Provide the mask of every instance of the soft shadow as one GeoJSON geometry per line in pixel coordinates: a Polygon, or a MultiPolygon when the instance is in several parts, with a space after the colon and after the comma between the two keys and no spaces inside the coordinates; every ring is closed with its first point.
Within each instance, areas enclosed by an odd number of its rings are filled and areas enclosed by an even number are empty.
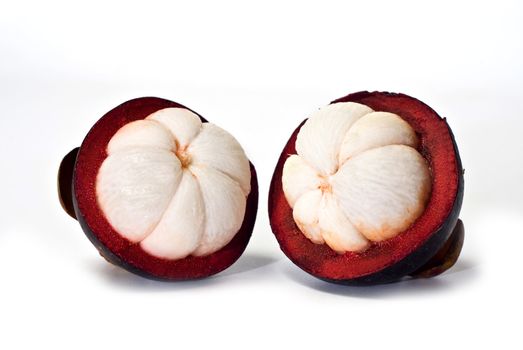
{"type": "Polygon", "coordinates": [[[274,263],[278,261],[277,258],[257,253],[246,253],[241,256],[233,265],[224,271],[217,275],[217,277],[224,276],[228,276],[242,273],[260,268],[274,263]]]}
{"type": "Polygon", "coordinates": [[[152,280],[136,275],[121,268],[101,260],[99,261],[90,261],[89,264],[94,273],[99,276],[106,283],[111,286],[130,290],[152,292],[187,290],[205,287],[211,285],[218,284],[219,280],[212,278],[183,281],[175,281],[171,282],[167,281],[160,281],[152,280]]]}
{"type": "Polygon", "coordinates": [[[244,254],[239,260],[226,270],[216,275],[200,279],[184,281],[160,281],[152,280],[136,275],[116,266],[99,259],[96,261],[89,261],[87,265],[94,273],[98,275],[108,284],[117,287],[133,290],[157,292],[166,291],[188,290],[222,284],[226,277],[257,269],[277,261],[278,259],[258,254],[244,254]]]}
{"type": "Polygon", "coordinates": [[[459,259],[454,266],[448,270],[443,274],[448,274],[448,275],[457,273],[470,270],[472,269],[476,269],[476,271],[478,267],[478,263],[473,261],[469,259],[459,259]]]}
{"type": "Polygon", "coordinates": [[[406,278],[397,282],[382,285],[368,286],[348,286],[340,285],[323,281],[311,276],[288,263],[285,273],[290,279],[297,283],[307,287],[321,292],[348,297],[378,299],[393,297],[399,297],[420,295],[438,293],[461,287],[474,281],[478,277],[479,271],[478,264],[473,261],[464,259],[459,261],[452,268],[441,275],[431,278],[422,279],[406,278]]]}

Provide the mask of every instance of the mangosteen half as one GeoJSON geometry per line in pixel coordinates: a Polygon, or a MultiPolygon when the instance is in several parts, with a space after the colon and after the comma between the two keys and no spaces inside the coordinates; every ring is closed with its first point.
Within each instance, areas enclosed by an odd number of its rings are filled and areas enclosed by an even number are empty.
{"type": "Polygon", "coordinates": [[[77,219],[85,233],[106,260],[129,271],[148,278],[164,280],[180,280],[206,277],[224,270],[238,259],[248,244],[256,218],[258,195],[257,177],[254,166],[250,163],[239,143],[231,134],[178,103],[154,97],[145,97],[131,100],[120,105],[106,114],[92,127],[80,147],[70,152],[63,160],[59,172],[59,198],[66,212],[77,219]]]}
{"type": "Polygon", "coordinates": [[[462,223],[458,219],[463,197],[463,170],[454,137],[446,121],[427,105],[407,95],[382,92],[359,92],[345,96],[318,110],[298,126],[285,146],[277,164],[271,183],[269,197],[269,213],[271,226],[283,252],[301,269],[323,280],[342,284],[364,285],[394,282],[405,276],[430,277],[445,271],[455,263],[463,246],[464,231],[462,223]]]}

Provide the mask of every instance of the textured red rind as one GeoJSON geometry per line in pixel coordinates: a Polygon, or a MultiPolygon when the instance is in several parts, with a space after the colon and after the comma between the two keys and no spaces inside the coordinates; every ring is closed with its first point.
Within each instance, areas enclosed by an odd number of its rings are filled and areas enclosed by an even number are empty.
{"type": "MultiPolygon", "coordinates": [[[[80,148],[76,162],[73,181],[73,202],[77,218],[87,236],[99,251],[101,255],[109,261],[129,271],[148,278],[160,280],[182,280],[208,277],[225,269],[231,265],[241,256],[247,245],[253,229],[257,212],[258,194],[258,188],[256,172],[254,166],[250,163],[251,173],[251,191],[247,199],[246,211],[241,228],[227,245],[215,253],[202,257],[189,256],[183,259],[173,260],[158,258],[149,254],[142,249],[139,244],[133,243],[118,234],[108,222],[97,203],[95,186],[97,174],[102,163],[107,156],[106,147],[112,136],[123,126],[132,121],[142,119],[154,112],[163,108],[176,107],[187,108],[179,104],[168,100],[152,97],[145,97],[128,101],[115,108],[106,114],[94,125],[85,138],[80,148]]],[[[207,122],[204,118],[200,116],[202,122],[207,122]]]]}
{"type": "Polygon", "coordinates": [[[378,92],[358,92],[332,102],[355,102],[364,104],[377,111],[385,111],[398,114],[414,128],[421,141],[419,150],[428,161],[432,174],[432,193],[424,213],[406,230],[395,237],[384,242],[372,244],[370,248],[362,253],[348,252],[344,254],[338,254],[325,245],[314,244],[303,235],[294,222],[291,209],[284,196],[281,181],[283,166],[289,155],[296,154],[295,143],[298,132],[306,120],[302,122],[289,139],[279,159],[271,183],[269,194],[269,212],[271,227],[284,253],[298,266],[310,274],[325,280],[346,284],[370,284],[390,282],[398,279],[418,269],[432,257],[446,241],[456,223],[461,205],[463,193],[463,182],[461,164],[453,136],[445,120],[438,116],[436,112],[420,101],[407,95],[378,92]]]}

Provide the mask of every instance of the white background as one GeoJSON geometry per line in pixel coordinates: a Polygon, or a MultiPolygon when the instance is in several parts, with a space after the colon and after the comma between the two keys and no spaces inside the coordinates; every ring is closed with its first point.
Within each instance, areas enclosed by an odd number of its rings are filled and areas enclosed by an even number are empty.
{"type": "Polygon", "coordinates": [[[277,2],[131,2],[87,1],[83,3],[48,1],[0,1],[0,145],[2,162],[0,200],[0,349],[83,349],[304,348],[318,349],[403,348],[430,349],[475,348],[521,349],[523,215],[523,121],[523,5],[515,1],[390,1],[320,2],[316,4],[277,2]],[[461,216],[466,226],[466,243],[458,265],[440,277],[367,288],[350,288],[327,284],[306,275],[284,258],[270,230],[266,209],[268,185],[280,151],[293,129],[312,111],[345,94],[365,89],[404,92],[425,101],[447,119],[455,133],[466,171],[465,198],[461,216]],[[257,167],[260,185],[260,207],[252,241],[238,263],[217,276],[197,282],[161,283],[145,280],[113,267],[100,258],[77,224],[62,212],[56,196],[56,171],[62,156],[80,142],[99,116],[128,99],[150,95],[182,102],[235,135],[257,167]]]}

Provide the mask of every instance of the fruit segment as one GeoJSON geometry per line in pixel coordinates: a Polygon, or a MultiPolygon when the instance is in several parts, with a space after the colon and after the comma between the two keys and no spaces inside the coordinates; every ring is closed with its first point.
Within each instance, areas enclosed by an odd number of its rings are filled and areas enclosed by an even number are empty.
{"type": "Polygon", "coordinates": [[[369,244],[367,240],[350,221],[339,204],[333,193],[325,193],[322,197],[319,212],[319,229],[324,240],[330,248],[340,253],[347,251],[362,251],[366,249],[369,244]]]}
{"type": "Polygon", "coordinates": [[[246,196],[250,191],[250,170],[248,160],[242,148],[236,139],[222,128],[210,123],[206,123],[202,125],[202,130],[186,150],[191,156],[191,163],[202,168],[209,167],[213,168],[227,175],[241,186],[243,192],[246,196]]]}
{"type": "Polygon", "coordinates": [[[417,148],[418,144],[418,139],[412,127],[397,115],[392,113],[384,112],[372,112],[359,119],[348,131],[341,145],[339,156],[339,163],[342,164],[348,159],[364,151],[375,148],[388,145],[404,145],[417,148]]]}
{"type": "Polygon", "coordinates": [[[96,185],[96,190],[98,203],[110,224],[123,236],[133,242],[139,242],[152,232],[160,220],[176,190],[182,174],[180,162],[172,152],[166,150],[153,148],[129,148],[110,155],[103,163],[98,173],[96,185]]]}
{"type": "Polygon", "coordinates": [[[246,197],[242,191],[240,186],[237,182],[221,172],[212,168],[205,168],[197,166],[193,166],[189,169],[199,181],[205,208],[205,213],[206,217],[204,231],[198,247],[192,254],[199,256],[207,255],[219,249],[224,246],[233,238],[235,233],[240,229],[244,215],[246,206],[246,197]]]}
{"type": "Polygon", "coordinates": [[[316,169],[320,175],[326,176],[334,174],[337,170],[339,165],[338,160],[338,155],[341,144],[347,132],[354,122],[364,115],[373,111],[370,108],[361,104],[353,103],[339,103],[329,105],[314,113],[302,127],[296,141],[296,148],[297,152],[308,164],[316,169]]]}
{"type": "Polygon", "coordinates": [[[317,189],[316,190],[310,191],[302,195],[295,204],[293,212],[293,217],[295,222],[305,236],[313,242],[318,244],[325,243],[319,227],[319,209],[322,198],[322,194],[321,190],[317,189]]]}
{"type": "Polygon", "coordinates": [[[333,181],[333,193],[338,200],[343,211],[356,228],[368,239],[372,241],[382,241],[393,237],[409,227],[423,212],[430,194],[431,178],[426,161],[416,150],[408,146],[400,145],[389,145],[366,151],[346,162],[334,177],[333,181]]]}
{"type": "Polygon", "coordinates": [[[141,243],[142,248],[149,253],[155,256],[170,259],[178,259],[186,257],[196,249],[204,233],[205,215],[205,208],[199,184],[194,175],[184,170],[182,179],[168,207],[156,227],[141,243]]]}
{"type": "Polygon", "coordinates": [[[171,134],[176,140],[178,148],[184,148],[200,133],[202,126],[201,120],[195,113],[184,108],[163,108],[149,115],[146,119],[158,122],[165,129],[171,133],[171,134]]]}
{"type": "Polygon", "coordinates": [[[119,151],[123,151],[128,148],[156,148],[171,151],[176,151],[176,144],[172,134],[164,127],[158,123],[146,120],[138,120],[125,125],[115,134],[109,143],[107,150],[108,155],[111,155],[119,151]]]}
{"type": "Polygon", "coordinates": [[[282,181],[283,189],[289,204],[293,207],[298,199],[305,193],[316,189],[320,187],[322,182],[322,177],[300,157],[297,155],[291,155],[284,164],[282,181]]]}

